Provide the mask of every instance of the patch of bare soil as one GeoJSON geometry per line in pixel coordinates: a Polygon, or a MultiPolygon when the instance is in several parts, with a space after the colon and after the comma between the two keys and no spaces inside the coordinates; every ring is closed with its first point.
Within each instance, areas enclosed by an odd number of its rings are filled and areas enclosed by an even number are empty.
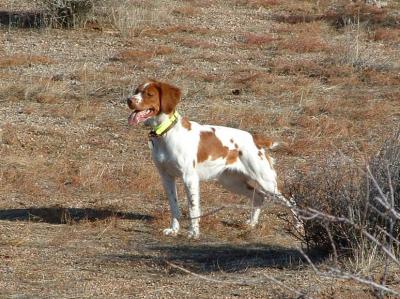
{"type": "MultiPolygon", "coordinates": [[[[243,224],[250,212],[245,199],[228,193],[212,183],[204,183],[201,188],[202,212],[211,214],[202,219],[200,241],[189,241],[184,234],[189,222],[184,217],[182,234],[176,238],[166,238],[161,233],[169,221],[168,205],[156,170],[151,161],[145,128],[129,128],[127,124],[128,111],[125,100],[132,88],[148,77],[171,82],[181,87],[184,95],[179,111],[194,121],[240,128],[284,141],[288,150],[274,154],[282,181],[289,185],[298,170],[304,171],[317,160],[318,155],[329,155],[334,149],[357,159],[374,152],[400,121],[399,88],[400,37],[395,23],[358,23],[350,18],[344,27],[337,28],[322,14],[330,9],[329,1],[161,1],[122,1],[119,5],[100,0],[85,26],[70,30],[45,28],[22,29],[0,24],[0,294],[5,297],[69,297],[230,298],[289,298],[307,296],[318,298],[372,298],[369,288],[347,281],[341,281],[317,276],[296,249],[302,244],[286,231],[289,211],[269,203],[264,210],[258,227],[251,231],[243,224]],[[302,21],[299,15],[318,15],[318,19],[302,21]]],[[[34,7],[27,1],[1,1],[0,11],[29,10],[34,7]]],[[[315,252],[311,257],[324,268],[331,261],[315,252]]],[[[187,218],[183,187],[179,185],[182,210],[187,218]]],[[[389,13],[398,10],[399,4],[392,2],[384,10],[389,13]]]]}

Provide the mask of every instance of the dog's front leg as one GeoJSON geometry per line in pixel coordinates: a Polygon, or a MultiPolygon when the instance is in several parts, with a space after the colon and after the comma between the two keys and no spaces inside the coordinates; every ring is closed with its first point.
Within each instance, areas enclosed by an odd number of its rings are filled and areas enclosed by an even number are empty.
{"type": "Polygon", "coordinates": [[[180,216],[181,216],[179,208],[178,201],[175,178],[161,171],[160,172],[164,188],[168,198],[171,212],[171,227],[163,230],[164,235],[168,235],[175,236],[178,234],[180,226],[179,223],[180,216]]]}
{"type": "Polygon", "coordinates": [[[189,210],[190,224],[188,235],[189,238],[193,238],[197,239],[199,236],[199,230],[200,212],[199,185],[199,179],[198,175],[194,173],[190,173],[183,176],[183,180],[185,188],[187,194],[189,210]]]}

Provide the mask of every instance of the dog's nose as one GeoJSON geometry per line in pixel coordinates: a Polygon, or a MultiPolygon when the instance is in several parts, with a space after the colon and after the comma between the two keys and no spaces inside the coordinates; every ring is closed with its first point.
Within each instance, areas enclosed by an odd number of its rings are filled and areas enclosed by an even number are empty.
{"type": "Polygon", "coordinates": [[[127,104],[130,109],[135,109],[136,102],[135,101],[133,97],[128,97],[127,100],[127,104]]]}

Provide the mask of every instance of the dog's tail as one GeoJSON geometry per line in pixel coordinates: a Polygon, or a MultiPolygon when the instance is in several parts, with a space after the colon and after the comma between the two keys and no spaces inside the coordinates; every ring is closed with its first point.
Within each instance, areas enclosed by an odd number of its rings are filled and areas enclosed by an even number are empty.
{"type": "Polygon", "coordinates": [[[255,135],[253,136],[254,142],[258,148],[266,148],[270,150],[272,150],[278,147],[279,143],[274,141],[270,138],[267,138],[259,135],[255,135]]]}

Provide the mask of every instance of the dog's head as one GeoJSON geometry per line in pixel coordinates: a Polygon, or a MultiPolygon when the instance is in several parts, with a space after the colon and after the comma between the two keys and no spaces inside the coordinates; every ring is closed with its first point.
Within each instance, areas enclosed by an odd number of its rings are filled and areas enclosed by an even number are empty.
{"type": "Polygon", "coordinates": [[[127,104],[133,111],[129,117],[128,121],[129,125],[136,125],[161,115],[169,115],[175,111],[175,106],[179,103],[181,96],[181,92],[179,88],[166,83],[153,80],[150,80],[138,86],[134,92],[134,94],[127,99],[127,104]]]}

